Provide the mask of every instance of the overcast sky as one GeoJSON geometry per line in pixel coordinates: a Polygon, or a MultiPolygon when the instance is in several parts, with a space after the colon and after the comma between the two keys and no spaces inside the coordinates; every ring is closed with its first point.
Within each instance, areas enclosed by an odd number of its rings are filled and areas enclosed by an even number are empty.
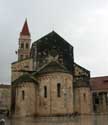
{"type": "Polygon", "coordinates": [[[31,34],[32,38],[32,42],[47,34],[53,30],[54,30],[59,34],[66,40],[74,46],[74,54],[75,62],[86,68],[91,71],[91,76],[101,76],[108,75],[108,0],[0,0],[0,44],[1,42],[0,49],[0,83],[10,83],[11,73],[11,63],[17,59],[17,57],[15,54],[15,50],[17,50],[18,46],[18,42],[19,34],[22,28],[22,27],[26,17],[27,18],[29,27],[31,34]]]}

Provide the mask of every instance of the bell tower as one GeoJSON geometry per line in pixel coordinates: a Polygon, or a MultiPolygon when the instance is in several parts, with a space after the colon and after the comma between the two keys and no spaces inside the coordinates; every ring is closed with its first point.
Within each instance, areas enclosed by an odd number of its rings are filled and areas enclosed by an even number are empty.
{"type": "Polygon", "coordinates": [[[30,47],[31,41],[31,37],[28,26],[27,19],[26,19],[21,32],[20,31],[19,41],[18,54],[18,61],[21,60],[28,58],[29,58],[30,54],[30,47]]]}

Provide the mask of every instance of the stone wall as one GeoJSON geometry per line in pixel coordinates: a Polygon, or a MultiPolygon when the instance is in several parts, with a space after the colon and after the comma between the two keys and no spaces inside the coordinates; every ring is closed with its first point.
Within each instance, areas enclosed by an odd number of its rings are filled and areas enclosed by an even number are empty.
{"type": "Polygon", "coordinates": [[[16,63],[12,63],[11,68],[11,73],[12,71],[11,76],[11,81],[13,81],[23,74],[24,73],[20,70],[31,71],[33,70],[33,63],[32,59],[25,59],[25,60],[14,62],[16,63]]]}
{"type": "Polygon", "coordinates": [[[6,110],[10,110],[11,98],[11,86],[9,85],[5,85],[1,84],[0,87],[0,110],[3,110],[1,109],[6,110]]]}
{"type": "Polygon", "coordinates": [[[73,79],[72,75],[65,73],[51,73],[49,74],[45,74],[38,77],[39,85],[38,103],[38,115],[54,115],[59,114],[72,113],[73,111],[73,79]],[[57,96],[57,86],[58,82],[61,86],[60,93],[60,97],[57,96]],[[47,97],[44,97],[44,86],[48,87],[47,88],[47,97]]]}
{"type": "Polygon", "coordinates": [[[33,83],[23,83],[19,85],[18,85],[16,89],[16,100],[15,111],[15,115],[18,116],[30,116],[35,114],[36,112],[36,106],[37,104],[36,105],[37,101],[36,103],[37,98],[36,100],[37,95],[36,91],[37,87],[37,85],[33,83]]]}
{"type": "Polygon", "coordinates": [[[74,110],[76,112],[78,112],[82,114],[90,114],[92,109],[91,98],[90,88],[88,87],[82,87],[78,88],[75,88],[74,93],[75,91],[74,95],[75,93],[75,97],[74,102],[75,100],[74,105],[75,105],[74,110]]]}

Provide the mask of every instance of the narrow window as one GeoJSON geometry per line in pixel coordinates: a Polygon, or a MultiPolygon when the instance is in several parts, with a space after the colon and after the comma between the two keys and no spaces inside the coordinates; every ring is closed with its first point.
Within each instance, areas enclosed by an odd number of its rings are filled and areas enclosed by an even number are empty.
{"type": "Polygon", "coordinates": [[[29,47],[27,42],[26,45],[26,49],[30,48],[29,47]]]}
{"type": "Polygon", "coordinates": [[[57,96],[60,97],[61,95],[61,86],[59,82],[57,85],[57,96]]]}
{"type": "Polygon", "coordinates": [[[48,87],[44,86],[44,96],[46,99],[47,95],[47,88],[48,87]]]}
{"type": "Polygon", "coordinates": [[[23,49],[24,48],[24,44],[22,42],[21,44],[21,48],[23,49]]]}
{"type": "Polygon", "coordinates": [[[85,102],[86,100],[86,94],[84,92],[83,96],[85,102]]]}
{"type": "Polygon", "coordinates": [[[22,94],[22,100],[26,99],[25,98],[25,93],[23,89],[22,94]]]}

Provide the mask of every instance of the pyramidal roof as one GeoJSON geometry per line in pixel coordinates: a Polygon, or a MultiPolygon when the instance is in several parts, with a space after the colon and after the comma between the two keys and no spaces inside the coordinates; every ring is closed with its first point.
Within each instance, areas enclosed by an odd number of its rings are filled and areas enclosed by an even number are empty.
{"type": "Polygon", "coordinates": [[[27,19],[26,19],[21,32],[20,31],[20,35],[29,35],[30,37],[30,34],[28,26],[27,19]]]}
{"type": "Polygon", "coordinates": [[[67,68],[63,65],[55,61],[52,61],[50,62],[39,69],[37,72],[33,73],[34,75],[37,74],[41,74],[52,73],[57,72],[70,73],[67,68]]]}

